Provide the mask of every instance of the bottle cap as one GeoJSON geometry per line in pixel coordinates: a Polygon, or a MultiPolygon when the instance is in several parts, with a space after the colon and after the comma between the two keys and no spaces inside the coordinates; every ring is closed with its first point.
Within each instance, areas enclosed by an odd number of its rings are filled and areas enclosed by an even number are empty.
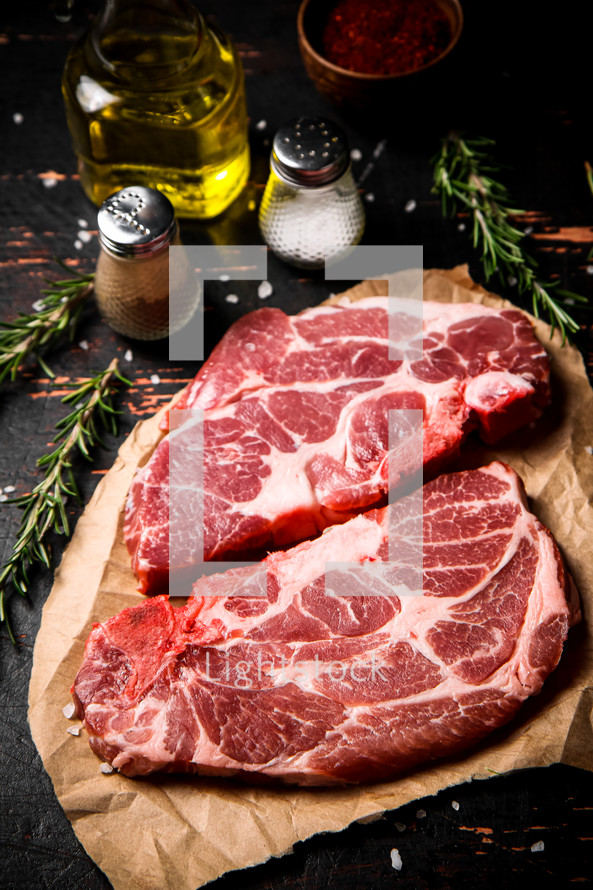
{"type": "Polygon", "coordinates": [[[122,257],[133,257],[151,255],[168,245],[175,234],[176,224],[173,207],[170,201],[160,191],[144,186],[131,186],[119,190],[107,198],[100,207],[97,217],[100,243],[112,253],[122,257]]]}
{"type": "Polygon", "coordinates": [[[279,176],[293,184],[301,186],[320,186],[329,184],[339,178],[349,166],[349,155],[346,137],[340,126],[325,118],[299,117],[279,129],[274,137],[271,166],[279,176]]]}

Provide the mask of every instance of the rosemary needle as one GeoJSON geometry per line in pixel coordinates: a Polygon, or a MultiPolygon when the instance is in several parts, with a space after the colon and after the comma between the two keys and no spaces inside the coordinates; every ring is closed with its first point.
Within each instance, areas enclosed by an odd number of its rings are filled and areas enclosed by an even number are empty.
{"type": "Polygon", "coordinates": [[[16,642],[6,611],[7,593],[10,583],[21,596],[26,595],[29,583],[28,570],[33,563],[41,563],[49,568],[51,564],[49,549],[44,539],[50,529],[58,534],[69,536],[70,532],[65,506],[67,499],[73,497],[80,501],[79,491],[72,470],[71,454],[77,448],[86,459],[91,459],[89,448],[103,444],[98,430],[105,429],[115,434],[117,430],[116,417],[119,412],[112,406],[116,380],[130,386],[129,381],[119,372],[117,359],[113,359],[106,369],[76,388],[62,399],[64,403],[75,406],[71,412],[56,424],[55,449],[39,459],[36,465],[43,471],[44,477],[30,493],[9,501],[22,509],[23,513],[12,555],[0,571],[0,622],[5,622],[12,643],[16,642]]]}
{"type": "MultiPolygon", "coordinates": [[[[19,367],[27,357],[34,356],[44,371],[51,379],[55,376],[42,357],[40,351],[49,348],[65,333],[72,339],[83,304],[91,289],[94,274],[85,274],[57,281],[45,280],[49,286],[41,291],[43,295],[33,313],[28,314],[22,313],[12,322],[0,321],[0,383],[9,374],[14,381],[19,367]]],[[[64,269],[71,271],[63,262],[57,261],[64,269]]]]}
{"type": "Polygon", "coordinates": [[[484,138],[465,139],[452,132],[443,140],[441,151],[434,159],[434,182],[433,191],[441,195],[443,213],[464,211],[471,215],[474,247],[481,249],[481,256],[486,282],[497,272],[503,284],[510,277],[516,278],[520,293],[528,293],[531,297],[533,313],[538,318],[541,309],[547,314],[551,327],[551,334],[557,326],[564,342],[568,336],[579,330],[579,325],[564,308],[558,296],[566,297],[571,300],[586,303],[586,298],[559,288],[557,283],[545,284],[539,281],[536,273],[537,263],[520,245],[525,234],[511,223],[510,217],[525,212],[512,207],[507,188],[495,178],[499,170],[488,151],[494,141],[484,138]]]}

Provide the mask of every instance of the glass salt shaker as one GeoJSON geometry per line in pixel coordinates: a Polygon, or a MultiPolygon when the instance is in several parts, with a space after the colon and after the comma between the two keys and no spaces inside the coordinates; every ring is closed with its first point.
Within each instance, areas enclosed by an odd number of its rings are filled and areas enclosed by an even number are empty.
{"type": "Polygon", "coordinates": [[[357,244],[362,236],[365,222],[364,211],[351,170],[348,146],[345,134],[336,124],[324,118],[299,117],[278,130],[274,138],[270,164],[270,174],[259,211],[259,224],[263,238],[274,253],[288,263],[306,269],[320,268],[329,260],[338,258],[351,246],[357,244]]]}
{"type": "Polygon", "coordinates": [[[101,250],[97,262],[94,284],[95,297],[102,317],[115,330],[123,335],[142,340],[154,340],[162,338],[183,326],[193,313],[197,304],[197,294],[188,292],[179,299],[176,288],[174,313],[169,300],[169,245],[181,244],[172,204],[161,192],[145,186],[132,186],[119,190],[107,198],[100,207],[97,219],[101,250]]]}

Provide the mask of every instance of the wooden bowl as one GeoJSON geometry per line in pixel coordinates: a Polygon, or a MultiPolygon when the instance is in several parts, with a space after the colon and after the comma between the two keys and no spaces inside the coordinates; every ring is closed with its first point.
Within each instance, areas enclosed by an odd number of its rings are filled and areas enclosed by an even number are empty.
{"type": "Polygon", "coordinates": [[[438,82],[441,76],[443,64],[459,40],[463,26],[463,14],[459,0],[435,0],[447,16],[451,24],[451,40],[441,54],[422,67],[403,73],[392,75],[358,73],[335,65],[324,57],[322,47],[322,33],[330,11],[336,5],[336,0],[303,0],[299,9],[297,19],[298,43],[306,70],[319,92],[339,106],[369,111],[377,108],[383,103],[400,98],[408,102],[433,96],[440,91],[438,82]]]}

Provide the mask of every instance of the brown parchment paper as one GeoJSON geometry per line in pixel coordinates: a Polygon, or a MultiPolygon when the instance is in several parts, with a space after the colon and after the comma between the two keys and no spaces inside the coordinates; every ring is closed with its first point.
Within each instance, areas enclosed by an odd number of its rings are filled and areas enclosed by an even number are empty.
{"type": "MultiPolygon", "coordinates": [[[[571,631],[560,665],[546,683],[541,694],[528,701],[514,721],[464,757],[447,760],[385,784],[337,789],[254,788],[227,780],[175,777],[135,779],[103,774],[83,732],[76,738],[65,731],[74,724],[63,716],[62,709],[71,699],[69,690],[82,659],[84,646],[93,621],[103,620],[139,600],[122,536],[122,514],[127,490],[136,468],[146,462],[159,438],[159,415],[138,425],[122,447],[114,465],[97,488],[64,555],[43,613],[35,648],[29,696],[31,731],[58,797],[81,843],[118,890],[194,890],[230,870],[240,869],[289,852],[295,843],[316,833],[341,830],[354,820],[365,819],[460,782],[526,767],[543,766],[559,761],[593,770],[593,652],[590,617],[593,612],[593,456],[587,449],[593,445],[593,395],[578,351],[561,343],[558,332],[550,342],[548,326],[536,321],[537,333],[551,355],[553,379],[553,405],[539,422],[513,437],[512,445],[490,449],[471,441],[463,453],[463,467],[477,466],[497,457],[510,463],[524,479],[534,512],[555,533],[581,594],[584,621],[571,631]]],[[[494,306],[509,305],[472,283],[465,266],[448,271],[427,270],[424,281],[424,298],[457,302],[472,301],[494,306]]],[[[347,293],[353,299],[384,291],[385,283],[367,281],[347,293]]]]}

